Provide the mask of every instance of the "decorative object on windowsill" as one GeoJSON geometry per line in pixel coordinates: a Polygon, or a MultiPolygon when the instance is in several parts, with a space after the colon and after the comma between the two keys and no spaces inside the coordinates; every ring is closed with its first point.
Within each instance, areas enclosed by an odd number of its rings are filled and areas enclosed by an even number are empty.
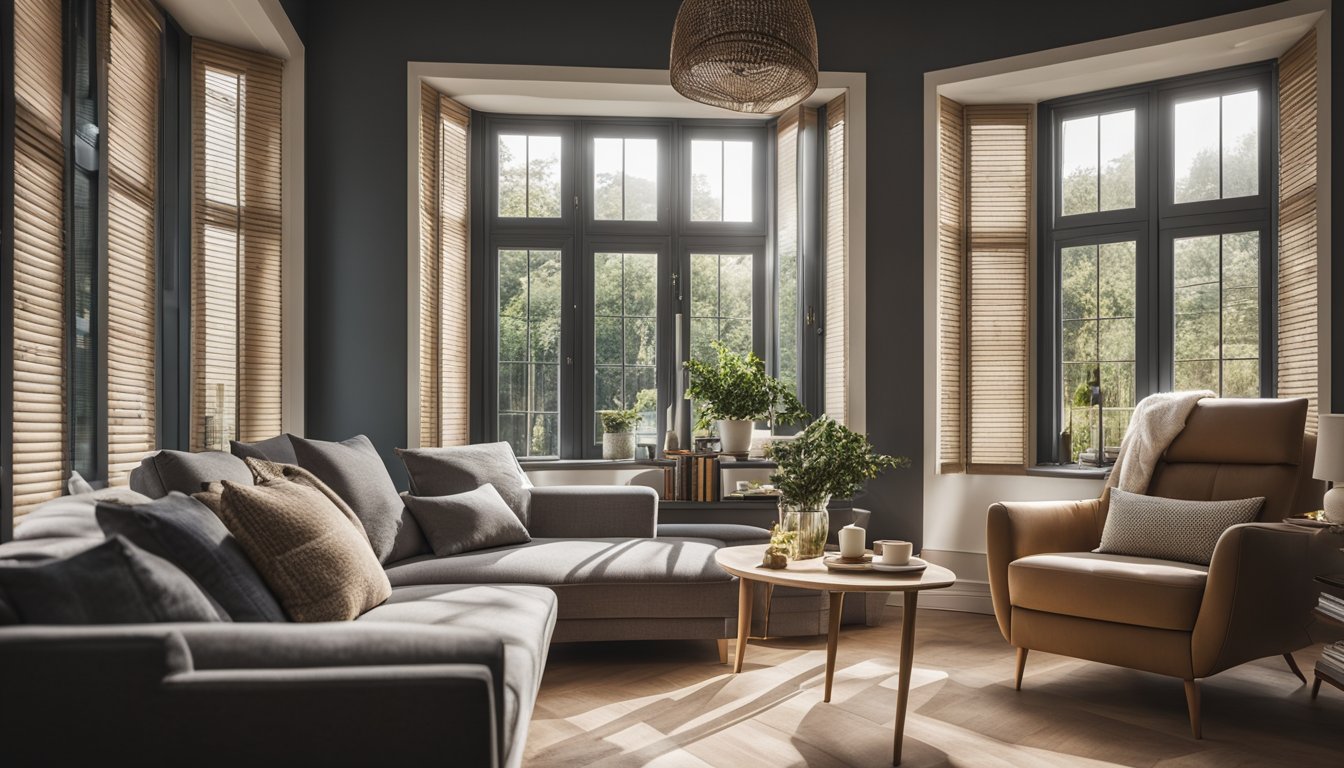
{"type": "Polygon", "coordinates": [[[1330,482],[1332,487],[1326,493],[1324,497],[1323,509],[1326,520],[1334,524],[1344,524],[1344,488],[1340,487],[1344,480],[1344,414],[1321,414],[1319,418],[1316,455],[1313,470],[1313,478],[1330,482]]]}
{"type": "Polygon", "coordinates": [[[831,497],[850,498],[859,492],[866,481],[889,469],[909,467],[910,461],[905,457],[893,457],[877,453],[868,438],[823,415],[791,440],[772,443],[766,455],[779,465],[770,479],[781,493],[779,516],[781,529],[798,533],[791,555],[792,559],[806,559],[820,556],[825,546],[829,524],[828,504],[831,497]]]}
{"type": "Polygon", "coordinates": [[[808,98],[817,88],[819,61],[817,39],[813,18],[807,0],[684,0],[678,11],[672,36],[669,70],[673,88],[690,100],[740,112],[757,113],[778,113],[808,98]]]}
{"type": "Polygon", "coordinates": [[[626,410],[604,410],[597,412],[603,428],[603,459],[612,460],[629,460],[635,457],[636,438],[633,429],[641,419],[639,412],[633,409],[626,410]]]}
{"type": "Polygon", "coordinates": [[[691,378],[685,395],[696,402],[697,414],[696,429],[707,429],[717,420],[722,452],[745,458],[749,452],[755,420],[766,419],[771,425],[797,423],[810,417],[794,392],[788,385],[766,373],[764,361],[752,352],[740,357],[717,340],[712,343],[718,358],[716,365],[700,360],[690,360],[684,365],[691,378]]]}
{"type": "Polygon", "coordinates": [[[694,438],[694,452],[699,454],[706,453],[719,453],[722,441],[720,437],[707,436],[694,438]]]}
{"type": "Polygon", "coordinates": [[[676,405],[669,405],[666,414],[667,423],[669,426],[665,434],[663,449],[665,453],[680,450],[680,443],[677,429],[675,427],[676,412],[676,405]]]}
{"type": "Polygon", "coordinates": [[[772,526],[769,545],[765,551],[762,564],[763,567],[774,569],[782,569],[787,567],[791,547],[797,536],[796,532],[782,530],[777,522],[772,526]]]}

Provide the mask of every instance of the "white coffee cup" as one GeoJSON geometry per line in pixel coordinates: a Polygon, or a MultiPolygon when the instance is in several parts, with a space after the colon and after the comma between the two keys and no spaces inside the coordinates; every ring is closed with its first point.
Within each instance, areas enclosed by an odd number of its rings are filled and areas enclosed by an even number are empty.
{"type": "Polygon", "coordinates": [[[876,556],[877,562],[884,565],[901,566],[908,565],[912,554],[913,545],[910,541],[896,540],[881,540],[875,542],[875,551],[880,545],[880,550],[876,556]]]}

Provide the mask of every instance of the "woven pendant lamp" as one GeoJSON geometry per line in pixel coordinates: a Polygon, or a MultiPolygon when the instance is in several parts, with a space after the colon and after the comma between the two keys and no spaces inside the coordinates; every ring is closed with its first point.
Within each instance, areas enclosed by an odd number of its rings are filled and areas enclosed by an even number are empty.
{"type": "Polygon", "coordinates": [[[678,12],[672,36],[670,71],[673,88],[691,100],[740,112],[775,113],[801,102],[816,90],[818,75],[818,49],[814,22],[807,0],[684,0],[678,12]]]}

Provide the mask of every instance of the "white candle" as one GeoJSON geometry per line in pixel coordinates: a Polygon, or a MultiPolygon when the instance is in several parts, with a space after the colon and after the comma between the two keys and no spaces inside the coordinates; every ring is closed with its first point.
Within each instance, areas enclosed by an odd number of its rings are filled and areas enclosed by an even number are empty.
{"type": "Polygon", "coordinates": [[[865,541],[866,533],[863,528],[851,524],[841,528],[838,532],[838,537],[841,556],[847,558],[861,558],[865,551],[865,541]]]}

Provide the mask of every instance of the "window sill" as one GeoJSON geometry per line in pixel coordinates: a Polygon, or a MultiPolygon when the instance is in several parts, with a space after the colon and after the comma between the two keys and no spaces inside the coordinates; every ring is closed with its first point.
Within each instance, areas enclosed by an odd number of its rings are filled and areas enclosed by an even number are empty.
{"type": "Polygon", "coordinates": [[[1076,464],[1069,464],[1065,465],[1040,465],[1028,467],[1025,471],[1028,476],[1074,479],[1104,479],[1108,477],[1111,471],[1112,467],[1099,468],[1076,464]]]}
{"type": "Polygon", "coordinates": [[[656,465],[648,459],[633,459],[617,460],[595,459],[581,460],[569,459],[526,459],[519,462],[524,471],[569,470],[602,470],[625,469],[652,467],[656,465]]]}

